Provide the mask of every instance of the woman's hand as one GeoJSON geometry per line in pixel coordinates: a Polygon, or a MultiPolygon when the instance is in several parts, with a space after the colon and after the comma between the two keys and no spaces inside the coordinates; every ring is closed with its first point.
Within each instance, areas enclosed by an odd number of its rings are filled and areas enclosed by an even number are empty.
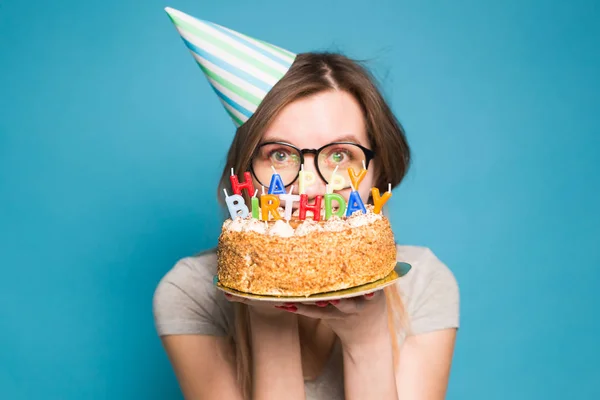
{"type": "Polygon", "coordinates": [[[257,301],[226,294],[226,298],[230,301],[243,303],[249,306],[251,312],[259,316],[277,319],[286,319],[285,312],[306,316],[310,318],[320,319],[334,331],[346,347],[359,346],[385,335],[389,334],[387,322],[386,304],[385,293],[381,290],[361,296],[346,299],[309,303],[302,303],[298,302],[290,303],[282,302],[278,303],[257,301]]]}
{"type": "Polygon", "coordinates": [[[381,290],[366,295],[352,298],[312,303],[285,303],[282,309],[299,315],[303,315],[311,318],[320,319],[332,329],[340,339],[345,347],[361,346],[385,335],[389,335],[386,307],[385,293],[381,290]]]}

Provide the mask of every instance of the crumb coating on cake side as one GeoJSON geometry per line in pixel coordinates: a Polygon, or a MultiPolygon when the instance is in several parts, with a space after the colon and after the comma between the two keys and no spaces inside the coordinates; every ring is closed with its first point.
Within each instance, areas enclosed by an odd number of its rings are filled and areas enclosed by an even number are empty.
{"type": "Polygon", "coordinates": [[[295,296],[308,296],[313,294],[345,289],[372,282],[385,277],[394,269],[396,262],[396,248],[393,233],[388,220],[377,214],[368,214],[359,219],[354,216],[347,219],[335,219],[318,223],[311,221],[288,224],[282,221],[265,226],[265,222],[253,221],[227,221],[220,236],[217,250],[218,262],[217,272],[219,281],[222,285],[242,292],[264,295],[295,296]]]}

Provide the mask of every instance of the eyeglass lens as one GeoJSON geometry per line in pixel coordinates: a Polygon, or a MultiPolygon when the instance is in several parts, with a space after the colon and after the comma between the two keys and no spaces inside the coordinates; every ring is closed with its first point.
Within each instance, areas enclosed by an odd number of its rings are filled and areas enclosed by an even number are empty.
{"type": "MultiPolygon", "coordinates": [[[[257,153],[254,157],[252,167],[258,181],[266,187],[269,183],[273,172],[272,167],[274,167],[286,186],[290,185],[296,178],[301,168],[301,155],[299,151],[293,147],[282,144],[266,144],[259,147],[257,153]]],[[[326,183],[330,183],[332,175],[337,167],[336,175],[343,177],[345,183],[344,188],[350,187],[350,178],[348,174],[348,168],[352,168],[357,174],[363,167],[363,163],[366,159],[366,156],[361,148],[352,144],[338,144],[334,143],[327,146],[321,150],[318,156],[318,169],[326,183]]]]}

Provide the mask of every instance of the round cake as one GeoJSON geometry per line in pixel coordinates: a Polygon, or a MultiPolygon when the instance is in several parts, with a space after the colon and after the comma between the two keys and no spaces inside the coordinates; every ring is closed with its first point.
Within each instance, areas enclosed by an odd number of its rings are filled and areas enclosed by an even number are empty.
{"type": "Polygon", "coordinates": [[[396,248],[393,233],[387,218],[368,207],[366,213],[358,212],[347,218],[332,217],[326,221],[294,220],[261,221],[252,217],[228,219],[223,225],[217,249],[218,263],[217,275],[220,285],[242,292],[263,295],[286,296],[308,296],[319,293],[341,290],[369,283],[384,278],[392,272],[396,264],[396,248]]]}

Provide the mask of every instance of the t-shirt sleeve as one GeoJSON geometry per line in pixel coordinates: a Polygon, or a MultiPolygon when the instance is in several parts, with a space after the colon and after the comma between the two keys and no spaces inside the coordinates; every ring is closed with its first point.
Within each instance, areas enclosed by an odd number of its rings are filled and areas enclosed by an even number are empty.
{"type": "Polygon", "coordinates": [[[213,274],[206,264],[210,259],[188,257],[181,260],[162,278],[155,290],[153,298],[153,310],[155,325],[159,336],[182,334],[194,334],[218,336],[226,336],[229,330],[227,313],[231,311],[229,302],[224,300],[213,284],[213,274]]]}
{"type": "Polygon", "coordinates": [[[459,290],[457,281],[450,269],[435,256],[429,249],[419,267],[423,269],[419,282],[415,282],[415,297],[412,305],[410,327],[412,334],[420,334],[450,328],[459,328],[459,290]]]}

